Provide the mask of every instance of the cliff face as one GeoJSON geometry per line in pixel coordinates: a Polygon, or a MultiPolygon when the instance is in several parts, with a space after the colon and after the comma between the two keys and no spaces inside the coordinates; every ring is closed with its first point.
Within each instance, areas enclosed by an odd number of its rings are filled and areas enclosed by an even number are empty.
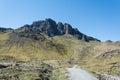
{"type": "Polygon", "coordinates": [[[27,31],[31,30],[37,33],[43,33],[49,36],[50,37],[57,36],[57,35],[61,36],[67,34],[69,34],[75,37],[80,40],[87,41],[85,42],[94,41],[101,41],[97,39],[86,35],[82,33],[77,29],[73,28],[72,27],[70,24],[66,23],[64,24],[61,22],[56,23],[55,21],[49,18],[49,19],[37,21],[34,22],[30,25],[25,25],[22,27],[20,28],[24,28],[26,32],[27,31]]]}

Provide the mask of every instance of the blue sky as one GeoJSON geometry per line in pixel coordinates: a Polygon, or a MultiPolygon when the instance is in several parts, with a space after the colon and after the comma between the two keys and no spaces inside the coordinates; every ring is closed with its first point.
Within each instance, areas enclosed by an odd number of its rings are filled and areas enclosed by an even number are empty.
{"type": "Polygon", "coordinates": [[[56,21],[60,21],[64,23],[66,22],[67,23],[71,24],[74,28],[78,28],[81,32],[86,34],[87,35],[95,37],[103,41],[107,40],[111,40],[115,41],[120,40],[120,0],[0,0],[0,26],[5,27],[9,27],[16,28],[20,27],[25,24],[31,24],[33,21],[42,20],[46,18],[51,18],[56,21]]]}

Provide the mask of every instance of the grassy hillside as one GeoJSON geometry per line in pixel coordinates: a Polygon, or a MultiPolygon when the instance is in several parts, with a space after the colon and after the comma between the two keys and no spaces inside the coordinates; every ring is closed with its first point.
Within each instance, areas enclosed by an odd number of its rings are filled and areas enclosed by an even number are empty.
{"type": "MultiPolygon", "coordinates": [[[[45,39],[43,41],[39,40],[32,39],[28,37],[19,37],[14,35],[12,39],[11,36],[10,38],[12,31],[9,31],[5,32],[1,32],[0,35],[0,62],[20,62],[18,61],[26,62],[26,64],[30,64],[35,67],[37,67],[37,62],[42,61],[53,66],[53,65],[57,66],[62,67],[64,68],[65,66],[69,67],[76,64],[89,71],[94,72],[107,73],[112,75],[116,75],[120,76],[120,43],[118,42],[98,42],[96,41],[86,42],[79,40],[74,37],[70,35],[58,36],[53,37],[49,37],[43,34],[45,39]],[[28,62],[30,63],[27,63],[28,62]]],[[[30,74],[26,73],[25,75],[22,75],[18,72],[15,72],[21,75],[19,76],[20,77],[24,76],[28,76],[29,78],[30,74]]],[[[39,78],[39,76],[37,72],[34,73],[36,74],[31,73],[34,77],[36,76],[39,78]]],[[[6,75],[0,75],[0,77],[4,77],[6,75]]],[[[32,78],[28,80],[34,80],[36,79],[32,79],[32,78]]],[[[10,73],[9,70],[8,73],[10,73]]],[[[23,79],[21,80],[26,80],[24,79],[23,79]]],[[[38,79],[35,80],[39,80],[39,79],[38,79]]],[[[16,75],[18,74],[14,74],[16,75]]],[[[59,72],[59,69],[58,70],[59,72]]],[[[57,77],[57,74],[56,75],[57,77]]]]}

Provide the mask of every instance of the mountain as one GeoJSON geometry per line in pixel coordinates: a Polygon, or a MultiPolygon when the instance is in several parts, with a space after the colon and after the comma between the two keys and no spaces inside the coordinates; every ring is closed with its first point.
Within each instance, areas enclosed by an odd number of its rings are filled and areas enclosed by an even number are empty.
{"type": "MultiPolygon", "coordinates": [[[[68,80],[68,76],[65,76],[67,72],[65,72],[67,67],[72,67],[73,65],[77,65],[81,67],[81,69],[84,69],[94,74],[96,77],[100,78],[102,77],[98,77],[97,73],[102,74],[116,76],[120,76],[120,41],[114,42],[110,40],[109,40],[105,42],[101,42],[97,39],[92,37],[87,36],[71,26],[71,25],[66,23],[64,24],[60,22],[56,23],[54,20],[50,19],[45,19],[47,20],[42,20],[33,22],[31,25],[25,25],[17,29],[0,28],[0,80],[68,80]]],[[[102,80],[104,79],[99,79],[102,80]]]]}
{"type": "Polygon", "coordinates": [[[6,28],[0,27],[0,32],[3,32],[9,30],[14,30],[11,28],[6,28]]]}
{"type": "Polygon", "coordinates": [[[58,36],[67,35],[67,34],[71,35],[80,40],[87,41],[85,42],[94,41],[101,41],[97,39],[86,35],[82,33],[77,29],[76,28],[72,28],[72,26],[70,24],[66,23],[64,24],[61,22],[56,23],[55,21],[49,18],[47,19],[33,22],[31,25],[24,25],[23,27],[19,28],[19,30],[24,29],[23,33],[24,32],[28,32],[32,31],[34,33],[43,33],[50,37],[58,36]]]}

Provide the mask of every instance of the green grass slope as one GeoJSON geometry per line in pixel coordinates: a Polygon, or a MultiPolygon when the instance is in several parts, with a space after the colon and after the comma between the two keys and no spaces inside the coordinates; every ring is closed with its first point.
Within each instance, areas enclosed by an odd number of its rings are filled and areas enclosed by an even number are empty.
{"type": "MultiPolygon", "coordinates": [[[[36,34],[35,36],[37,35],[37,38],[35,39],[31,38],[31,36],[26,37],[26,36],[19,37],[14,34],[11,38],[11,33],[12,35],[13,31],[8,31],[6,32],[1,32],[0,35],[0,62],[17,62],[22,61],[24,62],[31,61],[31,64],[33,60],[40,61],[50,61],[49,64],[61,66],[62,67],[75,65],[76,64],[89,71],[94,72],[107,73],[112,75],[116,75],[120,76],[120,43],[118,42],[98,42],[96,41],[86,42],[79,40],[74,37],[70,35],[58,36],[53,37],[49,37],[43,34],[40,34],[40,35],[36,34]],[[44,40],[41,40],[43,38],[44,36],[44,40]],[[40,39],[40,40],[36,40],[36,39],[40,39]],[[42,37],[40,36],[42,35],[42,37]],[[53,60],[55,61],[52,61],[53,60]]],[[[27,73],[23,76],[28,75],[30,75],[27,73]]],[[[37,72],[34,73],[37,74],[37,72]]],[[[39,77],[38,74],[37,77],[39,77]]],[[[35,74],[34,76],[36,76],[35,74]]]]}

